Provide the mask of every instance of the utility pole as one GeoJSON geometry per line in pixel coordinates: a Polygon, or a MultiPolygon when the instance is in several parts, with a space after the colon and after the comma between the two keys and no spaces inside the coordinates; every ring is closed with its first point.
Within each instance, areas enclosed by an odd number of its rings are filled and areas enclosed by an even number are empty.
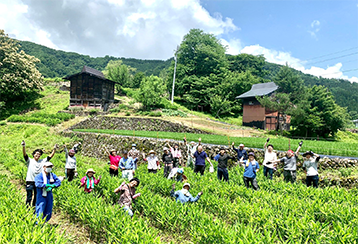
{"type": "Polygon", "coordinates": [[[175,80],[176,71],[177,61],[177,53],[179,48],[177,45],[177,49],[175,50],[174,61],[175,59],[175,64],[173,78],[172,94],[171,99],[171,100],[172,105],[174,100],[174,96],[175,80]]]}

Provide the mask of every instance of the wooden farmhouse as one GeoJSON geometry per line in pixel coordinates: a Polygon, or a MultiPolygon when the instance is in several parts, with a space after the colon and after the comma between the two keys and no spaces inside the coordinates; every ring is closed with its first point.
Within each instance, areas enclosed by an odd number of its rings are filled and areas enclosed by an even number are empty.
{"type": "Polygon", "coordinates": [[[99,108],[105,111],[108,109],[109,104],[114,103],[114,88],[115,82],[110,80],[106,79],[102,72],[92,68],[84,66],[81,72],[62,78],[70,81],[70,107],[81,106],[87,108],[99,108]]]}
{"type": "Polygon", "coordinates": [[[241,95],[236,97],[236,99],[243,99],[243,126],[246,126],[258,128],[266,130],[276,130],[278,127],[280,122],[284,124],[285,130],[289,130],[290,126],[290,116],[283,116],[279,115],[277,111],[271,111],[262,107],[256,98],[258,96],[269,96],[273,94],[279,88],[274,82],[254,84],[251,89],[251,90],[241,95]]]}

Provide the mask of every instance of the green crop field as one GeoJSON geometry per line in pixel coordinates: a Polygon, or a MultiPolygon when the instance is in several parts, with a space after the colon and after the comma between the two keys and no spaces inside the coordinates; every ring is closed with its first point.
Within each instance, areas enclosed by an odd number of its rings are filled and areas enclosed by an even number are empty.
{"type": "MultiPolygon", "coordinates": [[[[120,130],[108,130],[86,129],[76,129],[73,131],[84,132],[101,133],[131,136],[145,137],[165,139],[182,140],[186,135],[187,141],[197,141],[200,136],[203,143],[225,145],[235,142],[237,147],[240,143],[244,143],[246,147],[255,148],[263,148],[266,138],[246,137],[231,137],[219,135],[200,134],[168,132],[144,131],[120,130]]],[[[326,155],[349,156],[358,157],[358,142],[323,141],[304,140],[302,151],[311,150],[317,153],[326,155]]],[[[270,141],[274,146],[276,150],[281,150],[286,151],[289,147],[289,141],[293,150],[296,149],[300,140],[289,139],[285,138],[272,138],[270,141]]]]}
{"type": "MultiPolygon", "coordinates": [[[[203,177],[195,175],[190,169],[184,169],[191,185],[191,192],[194,196],[201,190],[205,193],[197,203],[185,205],[178,204],[170,196],[171,185],[175,182],[162,178],[163,170],[156,175],[147,173],[146,165],[141,165],[135,175],[142,181],[137,191],[143,194],[134,203],[135,214],[132,219],[125,214],[116,203],[120,197],[112,192],[124,180],[109,177],[107,162],[85,157],[77,154],[79,176],[83,176],[88,167],[94,168],[97,176],[102,175],[102,180],[95,190],[94,194],[84,194],[83,190],[78,188],[79,178],[70,183],[65,180],[61,187],[54,191],[54,210],[66,215],[72,223],[82,226],[87,230],[87,235],[94,241],[100,243],[304,243],[358,243],[358,206],[357,189],[349,190],[337,187],[329,187],[322,189],[308,188],[300,182],[294,185],[283,183],[281,177],[270,181],[263,178],[262,169],[258,175],[259,192],[245,189],[243,182],[243,169],[239,167],[229,169],[230,183],[220,182],[216,179],[216,173],[210,174],[207,170],[203,177]]],[[[22,139],[26,140],[28,154],[37,147],[44,148],[47,155],[55,143],[68,144],[76,140],[50,133],[50,127],[35,125],[8,124],[0,127],[0,165],[10,171],[12,176],[1,176],[2,186],[0,186],[1,235],[1,243],[68,243],[75,242],[75,237],[68,239],[56,233],[62,227],[45,224],[44,229],[32,226],[34,219],[31,210],[25,208],[25,198],[16,193],[10,179],[16,178],[24,180],[26,169],[22,156],[20,143],[22,139]],[[15,221],[23,215],[27,217],[25,223],[15,221]]],[[[57,152],[52,161],[55,166],[55,174],[64,176],[64,152],[57,152]]],[[[177,191],[184,183],[177,183],[177,191]]],[[[202,136],[204,141],[211,137],[202,136]]]]}

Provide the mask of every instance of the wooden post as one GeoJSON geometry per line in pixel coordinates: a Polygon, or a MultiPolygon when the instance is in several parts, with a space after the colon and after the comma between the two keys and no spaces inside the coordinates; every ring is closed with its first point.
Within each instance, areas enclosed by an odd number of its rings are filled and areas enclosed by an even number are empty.
{"type": "Polygon", "coordinates": [[[230,147],[230,138],[228,134],[227,138],[228,136],[228,144],[230,147]]]}
{"type": "Polygon", "coordinates": [[[289,146],[288,144],[289,150],[291,149],[290,144],[290,137],[288,142],[289,146]]]}

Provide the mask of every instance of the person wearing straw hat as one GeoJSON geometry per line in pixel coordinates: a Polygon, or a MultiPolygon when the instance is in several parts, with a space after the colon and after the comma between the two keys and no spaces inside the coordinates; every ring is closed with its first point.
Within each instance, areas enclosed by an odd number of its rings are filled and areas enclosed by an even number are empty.
{"type": "Polygon", "coordinates": [[[119,176],[118,175],[119,161],[120,163],[121,158],[117,153],[115,149],[111,149],[109,152],[106,147],[105,149],[109,157],[110,163],[109,172],[111,177],[115,176],[119,176]]]}
{"type": "Polygon", "coordinates": [[[156,157],[156,152],[154,150],[150,150],[149,152],[149,156],[147,158],[146,156],[144,152],[143,151],[142,157],[143,155],[143,160],[147,162],[148,163],[147,170],[148,168],[148,173],[157,173],[158,168],[159,164],[159,160],[157,156],[156,157]]]}
{"type": "Polygon", "coordinates": [[[120,198],[118,202],[123,209],[123,210],[127,212],[130,217],[134,216],[133,215],[132,206],[133,200],[140,196],[142,194],[138,193],[136,194],[135,192],[140,183],[140,180],[137,178],[132,178],[127,185],[124,181],[118,188],[117,188],[113,191],[117,194],[120,193],[120,198]]]}
{"type": "Polygon", "coordinates": [[[233,160],[236,158],[231,156],[226,153],[226,148],[222,147],[221,146],[219,154],[216,156],[215,156],[214,160],[218,162],[217,174],[217,178],[221,181],[223,177],[224,179],[224,181],[229,181],[229,176],[227,167],[228,161],[229,159],[233,160]]]}
{"type": "Polygon", "coordinates": [[[191,195],[189,191],[190,189],[190,185],[189,183],[185,183],[182,189],[178,191],[175,191],[175,184],[172,185],[172,189],[170,193],[171,196],[175,198],[176,201],[181,203],[184,204],[188,202],[194,202],[198,201],[203,193],[202,191],[198,193],[196,197],[195,198],[191,195]]]}
{"type": "Polygon", "coordinates": [[[37,189],[36,212],[36,216],[38,217],[42,216],[42,218],[46,218],[46,222],[50,220],[52,215],[53,201],[53,195],[52,190],[60,186],[61,182],[59,178],[53,173],[52,174],[53,164],[50,162],[44,162],[42,172],[35,177],[35,185],[37,189]]]}
{"type": "Polygon", "coordinates": [[[98,185],[101,179],[101,175],[97,180],[94,176],[94,175],[96,172],[91,168],[87,170],[86,175],[81,179],[81,183],[80,187],[84,187],[84,191],[88,193],[92,192],[92,189],[93,191],[95,185],[98,185]]]}
{"type": "Polygon", "coordinates": [[[27,195],[26,200],[26,204],[31,205],[31,200],[32,202],[32,206],[35,206],[36,204],[37,190],[35,184],[35,176],[41,173],[44,163],[50,161],[52,157],[53,157],[55,153],[57,148],[57,143],[53,148],[52,153],[44,159],[40,159],[40,158],[43,154],[43,150],[39,149],[34,150],[32,154],[33,158],[29,158],[29,157],[26,152],[26,145],[24,139],[21,143],[22,147],[23,156],[27,164],[26,185],[26,189],[27,195]]]}
{"type": "Polygon", "coordinates": [[[314,188],[318,188],[319,175],[318,174],[318,165],[320,158],[320,156],[319,155],[314,153],[311,151],[307,151],[303,154],[304,160],[304,162],[302,167],[305,169],[306,177],[306,183],[307,187],[311,187],[312,183],[314,188]]]}
{"type": "Polygon", "coordinates": [[[66,158],[65,171],[66,178],[67,178],[69,182],[73,180],[75,175],[77,162],[76,160],[75,153],[76,153],[74,149],[70,149],[69,152],[66,146],[67,145],[64,145],[65,157],[66,158]]]}
{"type": "Polygon", "coordinates": [[[246,160],[248,159],[248,155],[246,150],[244,148],[244,144],[241,143],[239,146],[239,148],[235,148],[235,144],[233,141],[232,146],[233,150],[237,152],[237,157],[239,161],[243,156],[244,158],[242,159],[246,160]]]}
{"type": "Polygon", "coordinates": [[[295,183],[297,178],[296,175],[297,163],[299,152],[302,146],[303,142],[301,141],[295,153],[291,150],[288,150],[287,152],[287,156],[277,160],[273,162],[275,166],[277,162],[282,162],[284,163],[283,172],[284,177],[284,181],[287,182],[295,183]]]}
{"type": "Polygon", "coordinates": [[[273,176],[274,166],[274,162],[277,161],[277,154],[273,151],[274,147],[272,144],[268,144],[268,142],[271,140],[268,137],[264,146],[265,154],[264,160],[263,162],[264,168],[263,172],[265,177],[270,177],[268,178],[272,180],[273,176]]]}
{"type": "Polygon", "coordinates": [[[135,165],[134,160],[132,157],[128,157],[128,153],[127,151],[123,151],[123,156],[120,161],[119,163],[119,167],[122,171],[122,178],[124,178],[128,180],[130,180],[132,179],[134,174],[135,174],[135,165]]]}
{"type": "Polygon", "coordinates": [[[257,185],[256,175],[259,170],[259,164],[256,160],[255,154],[252,152],[251,151],[248,155],[248,160],[244,160],[243,157],[240,159],[240,163],[242,163],[245,167],[244,176],[243,174],[244,183],[247,188],[250,188],[250,183],[254,190],[258,190],[259,188],[258,183],[257,185]]]}

